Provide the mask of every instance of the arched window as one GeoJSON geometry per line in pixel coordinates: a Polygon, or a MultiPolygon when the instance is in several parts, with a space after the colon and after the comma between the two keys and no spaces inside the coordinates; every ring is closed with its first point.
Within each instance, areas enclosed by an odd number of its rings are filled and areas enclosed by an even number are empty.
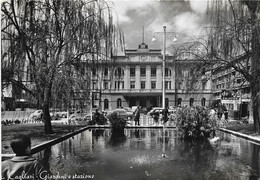
{"type": "Polygon", "coordinates": [[[117,108],[121,108],[122,106],[122,101],[119,97],[117,100],[117,108]]]}
{"type": "Polygon", "coordinates": [[[167,97],[165,100],[165,107],[169,107],[169,99],[167,97]]]}
{"type": "Polygon", "coordinates": [[[124,70],[121,68],[117,68],[115,71],[115,76],[118,77],[124,77],[124,70]]]}
{"type": "Polygon", "coordinates": [[[178,106],[181,106],[182,100],[181,98],[178,98],[178,106]]]}
{"type": "Polygon", "coordinates": [[[109,103],[108,99],[104,99],[104,109],[109,109],[109,103]]]}
{"type": "Polygon", "coordinates": [[[171,70],[169,68],[165,68],[165,77],[171,77],[171,70]]]}
{"type": "Polygon", "coordinates": [[[190,106],[193,106],[194,100],[193,98],[190,98],[190,106]]]}
{"type": "Polygon", "coordinates": [[[201,99],[201,106],[205,106],[206,100],[204,97],[201,99]]]}

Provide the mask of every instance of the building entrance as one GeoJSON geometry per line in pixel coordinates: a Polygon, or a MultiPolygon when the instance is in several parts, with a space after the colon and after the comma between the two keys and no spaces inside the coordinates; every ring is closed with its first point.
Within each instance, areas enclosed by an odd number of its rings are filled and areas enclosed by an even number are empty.
{"type": "Polygon", "coordinates": [[[241,117],[247,117],[249,115],[248,108],[248,103],[243,102],[241,105],[241,117]]]}
{"type": "Polygon", "coordinates": [[[142,107],[142,108],[151,109],[153,107],[159,107],[160,105],[160,98],[157,96],[136,96],[134,97],[129,97],[127,98],[128,100],[129,107],[136,106],[138,105],[142,107]]]}

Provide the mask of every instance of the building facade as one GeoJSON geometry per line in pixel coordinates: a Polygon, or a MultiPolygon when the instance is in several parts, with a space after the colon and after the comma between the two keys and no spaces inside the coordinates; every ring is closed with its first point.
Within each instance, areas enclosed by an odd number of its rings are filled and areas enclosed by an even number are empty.
{"type": "MultiPolygon", "coordinates": [[[[98,107],[103,110],[111,110],[116,108],[125,107],[140,106],[147,111],[153,107],[162,107],[162,85],[163,81],[162,76],[163,71],[162,66],[162,55],[160,49],[149,49],[147,44],[141,43],[137,49],[126,49],[122,55],[114,56],[114,61],[105,69],[100,69],[104,75],[101,83],[100,84],[93,75],[92,79],[92,95],[93,107],[98,107]]],[[[203,73],[199,73],[199,76],[195,76],[198,62],[186,59],[186,58],[179,59],[167,55],[165,65],[165,105],[169,107],[172,106],[209,106],[212,100],[211,83],[210,75],[203,73]]]]}
{"type": "Polygon", "coordinates": [[[241,74],[236,71],[232,68],[221,68],[217,70],[212,74],[212,91],[214,94],[214,99],[218,100],[227,107],[228,111],[229,111],[229,115],[235,119],[250,118],[252,117],[252,109],[250,88],[249,84],[241,74]]]}

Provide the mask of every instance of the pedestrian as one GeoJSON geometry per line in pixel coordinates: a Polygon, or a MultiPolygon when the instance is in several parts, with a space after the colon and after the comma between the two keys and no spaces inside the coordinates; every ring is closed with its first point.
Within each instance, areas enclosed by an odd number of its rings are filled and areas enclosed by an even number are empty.
{"type": "Polygon", "coordinates": [[[229,121],[228,120],[228,111],[225,105],[223,104],[222,108],[224,112],[225,122],[229,121]]]}
{"type": "Polygon", "coordinates": [[[162,112],[162,118],[164,125],[168,120],[168,107],[165,107],[162,112]]]}
{"type": "Polygon", "coordinates": [[[20,135],[14,137],[11,142],[11,147],[14,152],[17,155],[9,160],[7,160],[2,162],[2,179],[10,180],[13,179],[36,179],[34,180],[40,179],[40,176],[43,172],[43,168],[40,164],[35,158],[31,156],[31,142],[30,137],[29,137],[25,135],[20,135]]]}
{"type": "Polygon", "coordinates": [[[135,125],[140,125],[140,110],[138,105],[135,112],[134,122],[135,120],[135,125]]]}
{"type": "Polygon", "coordinates": [[[160,125],[158,124],[159,122],[159,112],[154,112],[153,116],[154,120],[154,122],[157,124],[155,125],[160,125]]]}
{"type": "Polygon", "coordinates": [[[223,108],[221,103],[219,103],[219,105],[217,113],[219,119],[221,120],[223,113],[223,108]]]}

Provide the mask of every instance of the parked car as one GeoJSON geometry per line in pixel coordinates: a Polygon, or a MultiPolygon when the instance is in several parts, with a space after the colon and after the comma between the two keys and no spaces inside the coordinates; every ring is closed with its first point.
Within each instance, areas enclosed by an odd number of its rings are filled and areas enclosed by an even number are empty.
{"type": "Polygon", "coordinates": [[[68,119],[73,120],[85,119],[87,119],[85,120],[90,119],[90,114],[87,114],[83,112],[79,111],[76,111],[68,117],[70,118],[68,119]]]}
{"type": "Polygon", "coordinates": [[[134,112],[130,111],[127,111],[126,109],[120,108],[122,109],[116,109],[112,111],[108,112],[107,116],[108,116],[113,113],[115,113],[113,112],[117,113],[117,115],[121,118],[125,119],[126,120],[132,120],[134,116],[134,112]]]}
{"type": "Polygon", "coordinates": [[[50,109],[49,112],[50,110],[50,115],[51,117],[60,118],[66,118],[68,113],[66,112],[68,111],[62,111],[59,109],[50,109]]]}
{"type": "Polygon", "coordinates": [[[36,111],[31,114],[30,113],[29,119],[33,120],[42,119],[43,115],[43,114],[42,110],[36,110],[36,111]]]}
{"type": "Polygon", "coordinates": [[[161,107],[155,107],[151,109],[147,114],[149,116],[153,116],[154,114],[159,112],[159,114],[162,114],[163,108],[161,107]]]}

